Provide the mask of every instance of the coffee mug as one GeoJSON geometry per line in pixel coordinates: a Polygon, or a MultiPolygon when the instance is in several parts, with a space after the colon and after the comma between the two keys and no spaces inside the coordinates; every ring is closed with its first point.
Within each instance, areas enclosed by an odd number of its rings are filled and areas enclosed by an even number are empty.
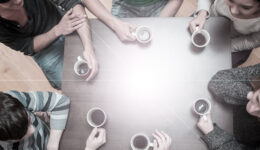
{"type": "Polygon", "coordinates": [[[148,147],[153,147],[153,143],[151,143],[149,138],[146,134],[142,133],[138,133],[133,136],[132,137],[130,143],[132,150],[147,150],[150,148],[148,147]]]}
{"type": "Polygon", "coordinates": [[[88,111],[87,116],[86,118],[89,125],[93,127],[100,127],[104,125],[107,119],[107,115],[106,114],[101,108],[97,107],[94,107],[92,108],[88,111]]]}
{"type": "Polygon", "coordinates": [[[211,103],[207,100],[203,98],[199,98],[201,99],[196,100],[193,105],[193,109],[195,113],[202,117],[206,120],[207,120],[207,119],[206,115],[210,113],[211,109],[211,103]]]}
{"type": "Polygon", "coordinates": [[[137,27],[137,28],[135,32],[132,32],[132,34],[136,37],[137,41],[144,44],[150,42],[152,38],[152,32],[151,28],[150,28],[146,26],[141,26],[137,27]]]}
{"type": "Polygon", "coordinates": [[[85,60],[80,56],[78,56],[77,59],[76,63],[74,65],[74,72],[79,76],[88,76],[90,74],[91,70],[91,69],[88,64],[86,60],[85,60]]]}
{"type": "Polygon", "coordinates": [[[197,30],[200,28],[196,27],[196,29],[193,33],[191,37],[191,41],[194,46],[201,48],[205,47],[209,44],[210,40],[210,35],[205,29],[199,30],[201,31],[197,30]]]}

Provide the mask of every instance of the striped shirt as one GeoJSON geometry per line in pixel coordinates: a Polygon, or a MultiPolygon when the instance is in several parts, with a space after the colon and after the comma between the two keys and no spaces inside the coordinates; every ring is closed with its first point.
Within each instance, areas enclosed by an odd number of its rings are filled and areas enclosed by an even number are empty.
{"type": "Polygon", "coordinates": [[[34,112],[50,112],[50,129],[59,130],[64,130],[66,125],[69,109],[70,100],[65,96],[57,93],[47,92],[27,92],[10,91],[6,93],[18,99],[24,106],[30,115],[32,120],[32,125],[34,126],[35,130],[32,136],[19,142],[14,143],[7,141],[9,142],[0,141],[0,150],[46,150],[50,132],[48,126],[41,119],[34,115],[34,112]]]}

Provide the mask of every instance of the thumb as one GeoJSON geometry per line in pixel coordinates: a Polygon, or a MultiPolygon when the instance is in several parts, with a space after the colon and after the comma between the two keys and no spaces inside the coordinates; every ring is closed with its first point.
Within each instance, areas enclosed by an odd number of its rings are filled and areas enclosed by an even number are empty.
{"type": "Polygon", "coordinates": [[[249,100],[253,98],[253,91],[250,91],[247,95],[247,99],[249,100]]]}
{"type": "Polygon", "coordinates": [[[90,134],[89,137],[94,138],[98,131],[96,127],[95,127],[90,134]]]}
{"type": "Polygon", "coordinates": [[[72,14],[72,7],[71,9],[67,11],[65,15],[68,16],[68,15],[72,14]]]}
{"type": "Polygon", "coordinates": [[[156,140],[154,138],[153,143],[153,148],[154,146],[153,150],[158,150],[158,144],[156,140]]]}

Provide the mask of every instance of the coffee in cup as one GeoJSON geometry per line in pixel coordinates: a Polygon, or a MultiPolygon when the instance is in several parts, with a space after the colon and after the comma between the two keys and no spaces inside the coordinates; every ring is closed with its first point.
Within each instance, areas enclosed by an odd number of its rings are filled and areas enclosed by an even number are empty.
{"type": "Polygon", "coordinates": [[[88,64],[86,60],[85,60],[80,56],[78,56],[77,59],[76,63],[74,65],[74,72],[79,76],[88,76],[90,74],[91,70],[91,69],[88,64]]]}
{"type": "Polygon", "coordinates": [[[195,31],[193,33],[191,37],[191,40],[194,46],[201,48],[205,47],[209,44],[210,40],[210,34],[205,30],[204,29],[199,31],[198,28],[198,26],[195,31]]]}
{"type": "Polygon", "coordinates": [[[201,98],[201,99],[196,100],[193,106],[193,109],[195,113],[206,119],[206,116],[209,112],[210,114],[211,106],[211,105],[209,101],[205,99],[201,98]]]}
{"type": "Polygon", "coordinates": [[[92,108],[88,111],[87,116],[87,121],[90,126],[95,127],[100,127],[104,125],[106,121],[107,117],[106,113],[100,108],[96,107],[92,108]]]}
{"type": "Polygon", "coordinates": [[[149,27],[145,26],[141,26],[137,27],[137,28],[135,32],[133,32],[133,34],[136,38],[138,42],[143,43],[147,43],[151,41],[152,37],[152,31],[149,27]]]}
{"type": "Polygon", "coordinates": [[[149,138],[146,134],[142,133],[138,133],[133,136],[132,137],[130,142],[132,150],[147,150],[150,148],[148,147],[153,147],[153,143],[151,143],[149,138]]]}

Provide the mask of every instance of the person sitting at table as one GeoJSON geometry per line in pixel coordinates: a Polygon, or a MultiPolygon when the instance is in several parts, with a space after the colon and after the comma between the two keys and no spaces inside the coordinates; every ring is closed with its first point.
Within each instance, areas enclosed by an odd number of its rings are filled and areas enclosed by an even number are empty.
{"type": "Polygon", "coordinates": [[[0,42],[17,51],[20,51],[26,55],[32,56],[39,66],[53,87],[59,89],[61,89],[62,71],[64,52],[64,36],[70,34],[74,31],[77,31],[80,37],[84,47],[83,55],[92,68],[92,72],[89,77],[88,80],[94,77],[97,72],[98,66],[91,40],[89,27],[84,5],[80,0],[0,0],[0,42]]]}
{"type": "Polygon", "coordinates": [[[253,89],[249,82],[249,77],[260,76],[260,64],[244,68],[239,68],[227,70],[220,71],[215,75],[213,77],[209,83],[209,90],[216,99],[229,105],[233,107],[233,126],[234,136],[218,127],[218,125],[212,123],[210,115],[206,116],[209,118],[206,120],[200,117],[198,124],[198,128],[205,134],[202,138],[207,144],[211,150],[260,150],[260,88],[253,90],[253,89]]]}
{"type": "Polygon", "coordinates": [[[210,0],[198,0],[198,7],[194,19],[190,23],[190,32],[194,32],[198,26],[199,30],[203,28],[207,18],[210,16],[223,16],[230,19],[233,23],[232,30],[233,28],[231,43],[233,52],[236,52],[244,50],[250,50],[260,46],[260,0],[215,0],[212,5],[209,11],[211,3],[210,0]]]}
{"type": "MultiPolygon", "coordinates": [[[[96,150],[104,144],[106,143],[106,130],[103,128],[94,128],[91,132],[86,142],[86,145],[85,150],[96,150]]],[[[165,132],[161,131],[155,131],[157,132],[153,133],[154,138],[155,138],[153,142],[153,150],[170,150],[171,142],[171,137],[166,134],[165,132]]]]}
{"type": "Polygon", "coordinates": [[[53,150],[58,150],[59,146],[60,139],[65,128],[68,115],[69,111],[70,100],[65,96],[57,93],[47,92],[27,92],[9,91],[7,92],[0,92],[0,150],[53,150]],[[50,112],[50,128],[38,117],[34,113],[37,112],[50,112]]]}
{"type": "Polygon", "coordinates": [[[132,30],[133,32],[136,28],[137,27],[127,22],[122,21],[117,18],[148,17],[171,17],[175,16],[180,7],[183,2],[183,0],[113,0],[112,8],[111,10],[112,16],[107,10],[99,0],[83,0],[84,1],[88,9],[96,16],[111,28],[116,33],[120,40],[124,42],[127,41],[134,41],[137,39],[131,33],[132,30]]]}

